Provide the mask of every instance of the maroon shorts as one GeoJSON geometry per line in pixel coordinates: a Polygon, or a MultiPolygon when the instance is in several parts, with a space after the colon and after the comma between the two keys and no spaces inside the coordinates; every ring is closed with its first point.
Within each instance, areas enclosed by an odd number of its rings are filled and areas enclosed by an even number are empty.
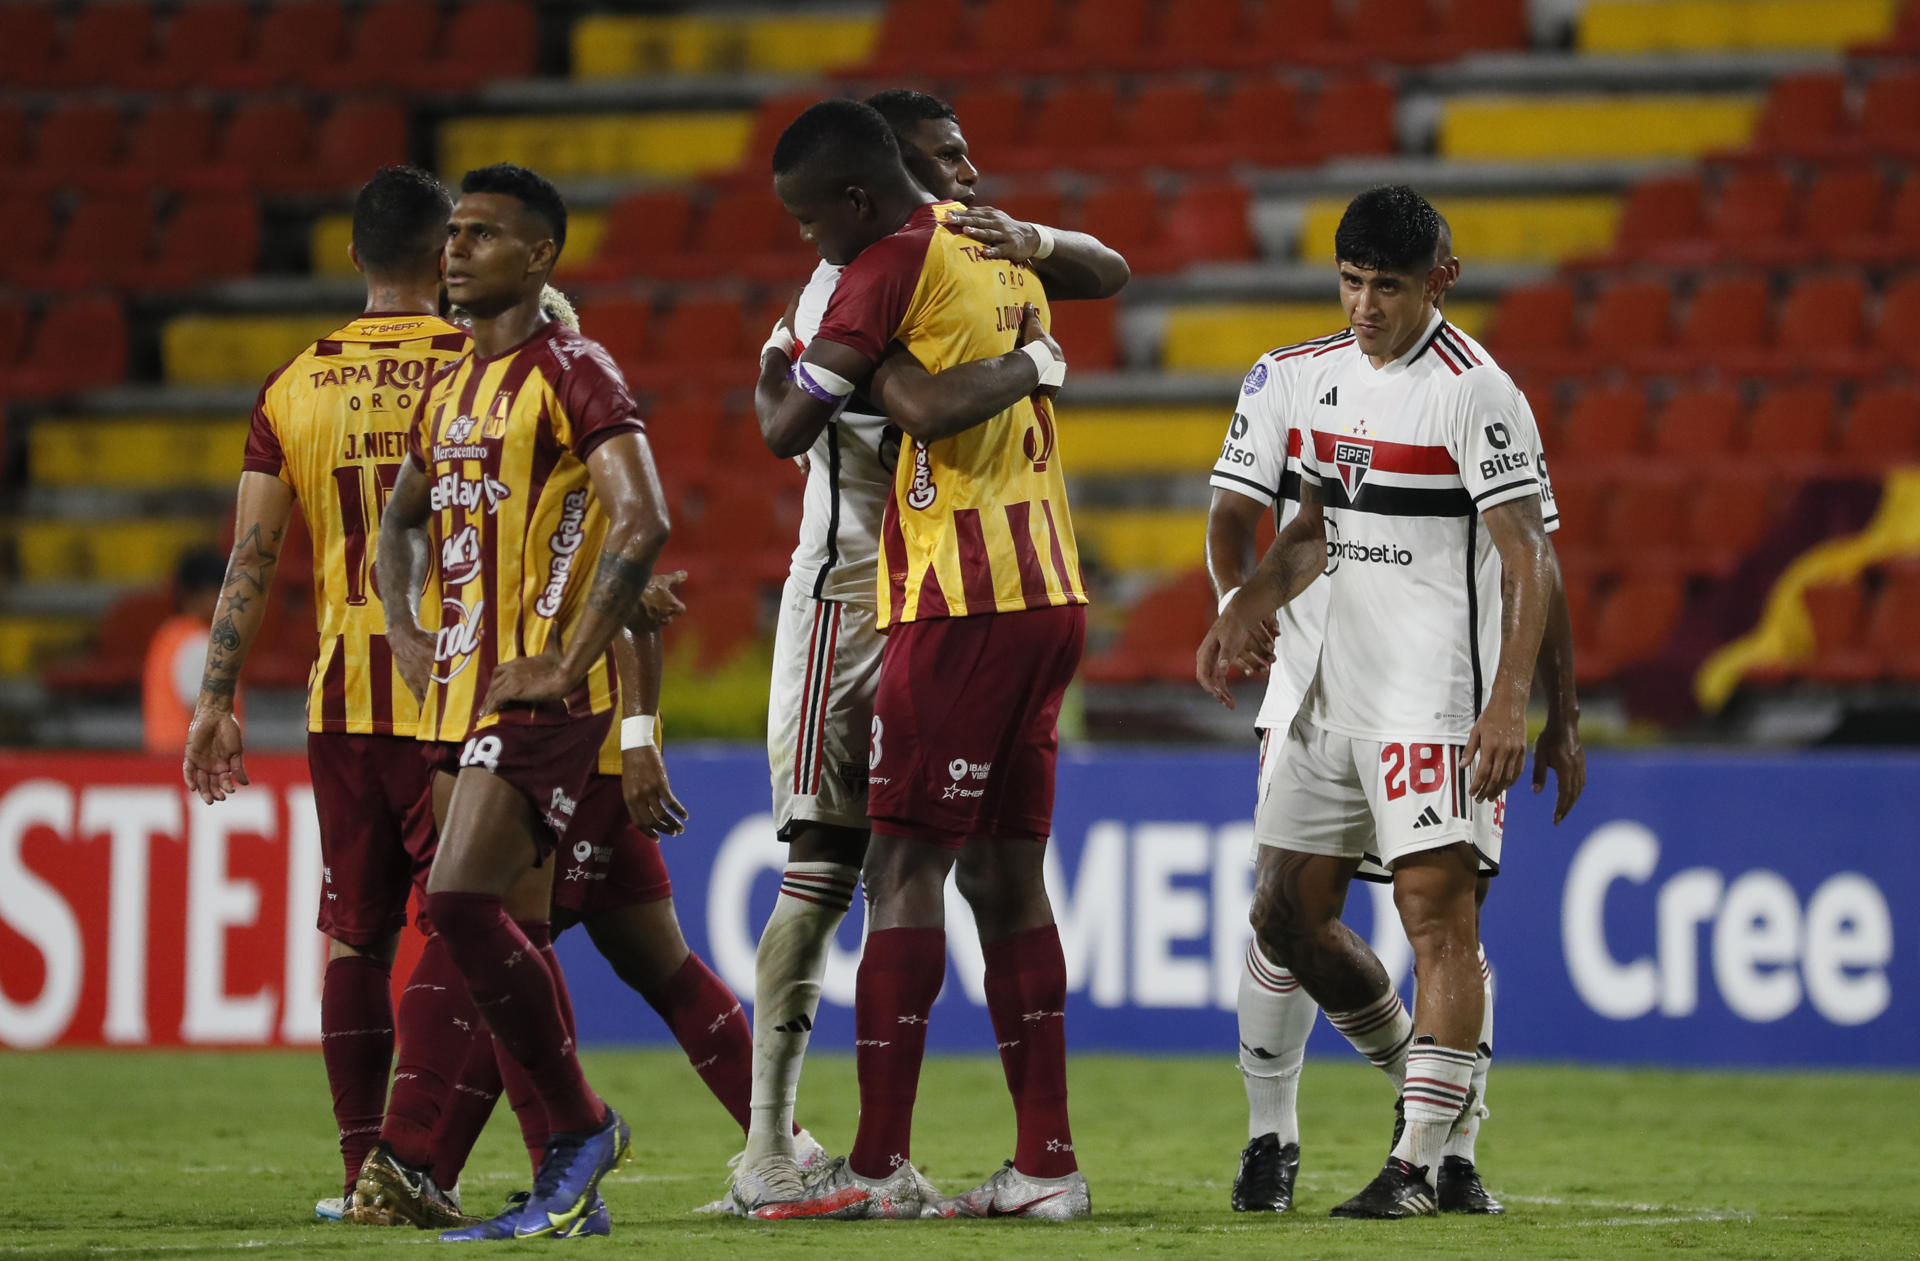
{"type": "Polygon", "coordinates": [[[410,737],[309,732],[308,751],[324,868],[323,894],[317,925],[326,936],[356,947],[369,947],[401,929],[406,921],[410,890],[424,887],[436,847],[430,769],[421,756],[421,745],[410,737]]]}
{"type": "Polygon", "coordinates": [[[1075,606],[904,623],[888,632],[878,679],[870,755],[869,812],[875,834],[922,839],[957,849],[970,837],[1048,839],[1051,829],[1057,750],[1057,720],[1063,696],[1080,660],[1085,636],[1084,607],[1075,606]]]}
{"type": "Polygon", "coordinates": [[[433,757],[439,769],[455,775],[469,767],[488,771],[508,783],[529,801],[541,826],[535,827],[533,838],[542,859],[561,845],[596,766],[611,720],[611,712],[557,723],[501,723],[480,731],[458,746],[443,743],[433,757]]]}
{"type": "Polygon", "coordinates": [[[623,795],[620,776],[592,774],[567,831],[572,843],[563,847],[553,891],[554,907],[580,917],[671,897],[670,878],[656,837],[632,824],[623,795]]]}

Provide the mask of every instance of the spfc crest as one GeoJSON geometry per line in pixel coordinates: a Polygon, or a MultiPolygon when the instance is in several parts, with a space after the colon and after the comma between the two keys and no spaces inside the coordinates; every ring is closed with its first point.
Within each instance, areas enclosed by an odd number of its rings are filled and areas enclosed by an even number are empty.
{"type": "Polygon", "coordinates": [[[1371,466],[1373,451],[1371,443],[1347,439],[1338,439],[1334,447],[1334,462],[1345,489],[1347,498],[1350,502],[1356,498],[1366,475],[1371,466]]]}

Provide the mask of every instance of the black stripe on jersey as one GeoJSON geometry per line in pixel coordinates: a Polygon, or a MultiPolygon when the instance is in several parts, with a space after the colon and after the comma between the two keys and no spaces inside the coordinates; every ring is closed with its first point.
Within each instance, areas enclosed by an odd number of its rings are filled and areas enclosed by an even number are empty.
{"type": "Polygon", "coordinates": [[[1280,357],[1330,347],[1341,340],[1353,337],[1352,329],[1348,328],[1332,334],[1303,342],[1277,347],[1266,352],[1267,356],[1280,357]]]}
{"type": "Polygon", "coordinates": [[[1358,500],[1349,499],[1344,482],[1337,476],[1321,477],[1319,484],[1326,506],[1377,515],[1411,517],[1472,517],[1475,511],[1471,499],[1462,487],[1422,488],[1363,483],[1358,500]]]}
{"type": "Polygon", "coordinates": [[[1444,321],[1438,334],[1444,345],[1457,359],[1463,372],[1480,365],[1482,361],[1475,357],[1459,339],[1458,332],[1444,321]]]}
{"type": "Polygon", "coordinates": [[[1407,361],[1409,365],[1419,360],[1433,345],[1441,336],[1447,327],[1444,319],[1436,327],[1434,331],[1416,353],[1407,361]]]}
{"type": "Polygon", "coordinates": [[[829,573],[838,563],[837,537],[841,508],[841,455],[838,440],[838,420],[828,423],[829,455],[830,508],[827,530],[826,557],[816,575],[812,591],[813,598],[819,600],[823,598],[824,589],[829,573]]]}
{"type": "Polygon", "coordinates": [[[1474,503],[1477,504],[1488,498],[1524,485],[1538,486],[1538,480],[1533,477],[1522,477],[1484,490],[1472,497],[1474,503]]]}
{"type": "Polygon", "coordinates": [[[1477,553],[1477,537],[1478,515],[1470,513],[1468,517],[1468,529],[1466,551],[1466,572],[1468,648],[1472,671],[1473,699],[1473,713],[1477,722],[1482,708],[1483,682],[1478,640],[1477,553]]]}
{"type": "Polygon", "coordinates": [[[1300,501],[1300,490],[1301,482],[1300,475],[1297,469],[1290,468],[1283,474],[1279,498],[1296,502],[1300,501]]]}
{"type": "Polygon", "coordinates": [[[1254,480],[1232,473],[1215,470],[1211,476],[1240,483],[1254,490],[1268,502],[1272,502],[1278,495],[1275,491],[1254,480]]]}

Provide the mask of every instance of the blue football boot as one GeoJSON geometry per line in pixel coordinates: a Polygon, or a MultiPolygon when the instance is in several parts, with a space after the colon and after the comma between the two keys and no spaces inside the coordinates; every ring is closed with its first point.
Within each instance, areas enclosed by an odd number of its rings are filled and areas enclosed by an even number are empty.
{"type": "MultiPolygon", "coordinates": [[[[442,1232],[442,1242],[490,1241],[513,1238],[523,1210],[532,1197],[529,1191],[516,1191],[509,1195],[502,1213],[494,1218],[462,1230],[442,1232]]],[[[557,1237],[611,1236],[610,1214],[603,1200],[596,1191],[587,1210],[570,1230],[560,1233],[557,1237]]]]}
{"type": "Polygon", "coordinates": [[[547,1144],[531,1195],[523,1202],[510,1204],[500,1215],[475,1227],[442,1232],[442,1241],[458,1242],[546,1236],[565,1237],[610,1233],[610,1222],[596,1189],[604,1176],[631,1158],[630,1128],[611,1107],[604,1125],[593,1131],[554,1134],[547,1144]]]}

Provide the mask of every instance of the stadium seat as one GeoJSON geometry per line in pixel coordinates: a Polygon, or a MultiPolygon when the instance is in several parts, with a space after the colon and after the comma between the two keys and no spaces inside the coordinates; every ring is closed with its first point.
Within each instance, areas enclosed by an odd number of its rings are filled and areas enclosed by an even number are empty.
{"type": "MultiPolygon", "coordinates": [[[[1169,0],[1162,7],[1157,21],[1151,25],[1148,56],[1152,65],[1161,69],[1221,69],[1262,65],[1269,67],[1286,59],[1285,43],[1275,43],[1269,30],[1244,25],[1247,6],[1235,0],[1169,0]]],[[[1330,8],[1317,0],[1285,6],[1299,11],[1292,33],[1301,43],[1324,39],[1326,28],[1312,29],[1314,16],[1330,8]]],[[[1268,5],[1260,16],[1266,17],[1282,6],[1268,5]]]]}
{"type": "Polygon", "coordinates": [[[1620,668],[1652,657],[1664,646],[1685,605],[1685,589],[1680,577],[1665,575],[1638,575],[1621,580],[1607,596],[1600,611],[1594,636],[1597,658],[1592,667],[1604,677],[1620,668]]]}
{"type": "Polygon", "coordinates": [[[1797,195],[1793,181],[1778,167],[1766,166],[1736,170],[1723,183],[1709,222],[1705,248],[1696,256],[1683,245],[1656,251],[1655,258],[1687,266],[1721,258],[1762,262],[1790,262],[1813,253],[1812,243],[1788,238],[1789,219],[1797,195]]]}
{"type": "Polygon", "coordinates": [[[754,129],[741,165],[742,170],[763,171],[769,169],[772,154],[780,136],[799,114],[819,99],[817,93],[802,92],[777,94],[761,98],[754,115],[754,129]]]}
{"type": "Polygon", "coordinates": [[[1051,306],[1052,324],[1051,333],[1060,344],[1070,366],[1076,372],[1103,371],[1120,366],[1116,330],[1116,304],[1109,302],[1063,302],[1051,306]]]}
{"type": "Polygon", "coordinates": [[[589,282],[635,280],[644,275],[651,260],[685,250],[693,220],[692,202],[685,191],[674,189],[631,194],[622,198],[609,210],[605,228],[592,259],[578,266],[574,274],[589,282]]]}
{"type": "Polygon", "coordinates": [[[1211,139],[1203,148],[1208,166],[1221,168],[1240,163],[1270,166],[1300,165],[1316,160],[1316,151],[1306,129],[1297,87],[1291,81],[1263,76],[1241,77],[1215,106],[1205,132],[1211,139]]]}
{"type": "Polygon", "coordinates": [[[677,279],[696,279],[727,274],[793,280],[805,275],[805,264],[793,256],[802,245],[792,221],[762,185],[719,188],[704,209],[695,214],[689,247],[680,253],[660,257],[651,265],[656,274],[677,279]]]}
{"type": "Polygon", "coordinates": [[[1548,364],[1567,355],[1572,347],[1575,298],[1573,287],[1564,281],[1547,281],[1536,284],[1512,286],[1502,291],[1488,343],[1502,364],[1511,368],[1542,367],[1551,372],[1548,364]]]}
{"type": "Polygon", "coordinates": [[[1233,177],[1188,180],[1173,200],[1164,219],[1164,235],[1176,266],[1203,260],[1236,260],[1253,258],[1257,252],[1250,222],[1250,195],[1246,187],[1233,177]]]}
{"type": "Polygon", "coordinates": [[[1558,440],[1548,446],[1557,467],[1586,467],[1592,463],[1635,454],[1642,448],[1646,421],[1645,392],[1635,384],[1587,390],[1574,404],[1558,433],[1558,440]]]}
{"type": "MultiPolygon", "coordinates": [[[[737,569],[715,572],[709,581],[701,581],[698,573],[687,594],[688,613],[675,621],[666,633],[670,645],[685,637],[697,643],[696,667],[704,672],[720,668],[760,635],[761,600],[753,584],[738,581],[737,569]]],[[[685,557],[674,563],[686,565],[685,557]]]]}
{"type": "Polygon", "coordinates": [[[1312,148],[1321,160],[1392,153],[1397,147],[1395,128],[1396,90],[1391,82],[1367,76],[1354,76],[1323,85],[1314,105],[1311,134],[1312,148]]]}
{"type": "Polygon", "coordinates": [[[214,114],[207,105],[194,101],[164,99],[153,102],[129,129],[121,173],[126,189],[164,187],[182,173],[206,166],[213,156],[216,127],[214,114]]]}
{"type": "Polygon", "coordinates": [[[288,86],[305,82],[325,67],[331,67],[341,55],[346,31],[346,14],[341,0],[285,0],[262,11],[248,58],[215,76],[212,81],[222,87],[247,90],[288,86]]]}
{"type": "Polygon", "coordinates": [[[407,162],[409,151],[406,110],[395,100],[379,98],[345,99],[336,104],[316,130],[307,185],[316,192],[340,192],[356,190],[376,167],[407,162]]]}
{"type": "Polygon", "coordinates": [[[30,87],[50,85],[56,68],[57,16],[52,3],[16,3],[0,5],[0,83],[30,87]]]}
{"type": "Polygon", "coordinates": [[[1401,65],[1413,65],[1449,57],[1455,51],[1440,40],[1428,0],[1352,0],[1345,10],[1339,39],[1302,48],[1299,56],[1312,64],[1347,66],[1383,61],[1401,65]]]}
{"type": "MultiPolygon", "coordinates": [[[[1066,202],[1059,190],[1050,184],[1038,185],[1029,182],[1018,186],[1002,195],[996,191],[985,203],[1002,210],[1014,218],[1027,222],[1059,227],[1066,221],[1066,202]]],[[[995,181],[995,188],[1003,187],[1002,182],[995,181]]]]}
{"type": "Polygon", "coordinates": [[[35,187],[50,188],[70,184],[111,167],[118,160],[123,128],[118,106],[80,101],[55,106],[41,119],[29,168],[24,175],[35,187]]]}
{"type": "Polygon", "coordinates": [[[1527,47],[1530,35],[1526,0],[1449,0],[1441,18],[1438,42],[1443,54],[1450,57],[1470,51],[1519,50],[1527,47]]]}
{"type": "Polygon", "coordinates": [[[117,3],[96,3],[82,6],[75,15],[69,34],[50,76],[55,83],[68,87],[114,87],[128,82],[151,54],[153,38],[152,14],[147,4],[133,0],[117,3]]]}
{"type": "Polygon", "coordinates": [[[970,7],[963,40],[957,44],[925,46],[919,52],[916,65],[908,70],[967,77],[1014,72],[1038,72],[1059,64],[1052,50],[1063,32],[1063,12],[1056,0],[981,0],[970,7]]]}
{"type": "Polygon", "coordinates": [[[1868,153],[1912,159],[1920,156],[1920,141],[1913,120],[1920,115],[1920,69],[1903,68],[1882,71],[1867,83],[1862,99],[1858,135],[1868,153]]]}
{"type": "Polygon", "coordinates": [[[27,160],[29,131],[26,113],[22,105],[0,102],[0,167],[11,169],[23,166],[27,160]]]}
{"type": "Polygon", "coordinates": [[[1741,398],[1732,387],[1724,385],[1700,385],[1678,391],[1666,403],[1655,427],[1653,449],[1657,456],[1689,460],[1725,454],[1733,451],[1741,414],[1741,398]]]}
{"type": "Polygon", "coordinates": [[[1650,374],[1682,374],[1731,354],[1750,353],[1763,346],[1772,298],[1763,276],[1738,273],[1712,276],[1697,288],[1687,308],[1677,340],[1635,353],[1631,361],[1635,370],[1650,374]]]}
{"type": "Polygon", "coordinates": [[[439,7],[434,0],[379,0],[364,10],[348,38],[345,56],[336,64],[317,64],[304,78],[309,85],[330,90],[388,88],[406,83],[414,68],[431,60],[440,25],[439,7]]]}
{"type": "Polygon", "coordinates": [[[1629,260],[1646,257],[1652,249],[1666,243],[1698,237],[1703,229],[1701,209],[1703,196],[1700,178],[1693,173],[1649,178],[1635,185],[1625,199],[1610,259],[1629,260]]]}
{"type": "Polygon", "coordinates": [[[311,123],[305,106],[294,98],[273,97],[248,99],[239,104],[226,122],[211,165],[194,174],[197,186],[230,187],[253,187],[275,192],[298,188],[310,182],[306,169],[311,147],[311,123]]]}
{"type": "Polygon", "coordinates": [[[138,274],[142,284],[155,289],[175,289],[212,280],[250,274],[257,264],[260,245],[260,222],[253,201],[217,193],[184,199],[172,214],[161,235],[160,244],[153,264],[138,274]]]}
{"type": "Polygon", "coordinates": [[[250,26],[249,10],[244,0],[199,0],[195,3],[179,5],[158,38],[156,57],[133,72],[131,80],[143,88],[165,91],[178,90],[193,84],[217,80],[239,65],[246,53],[250,26]]]}
{"type": "Polygon", "coordinates": [[[657,357],[679,369],[710,364],[737,356],[744,350],[742,332],[743,322],[741,301],[733,296],[681,297],[667,315],[657,345],[657,357]]]}
{"type": "Polygon", "coordinates": [[[1835,448],[1839,456],[1863,470],[1877,472],[1897,463],[1911,461],[1920,456],[1920,389],[1911,386],[1879,385],[1866,388],[1855,397],[1835,448]]]}
{"type": "Polygon", "coordinates": [[[1113,153],[1120,139],[1121,110],[1117,91],[1110,82],[1065,80],[1041,99],[1023,144],[1003,152],[995,150],[989,158],[995,168],[1019,171],[1045,171],[1080,166],[1082,154],[1113,153]]]}
{"type": "Polygon", "coordinates": [[[1820,157],[1832,152],[1835,141],[1848,124],[1845,78],[1840,72],[1817,71],[1785,74],[1774,79],[1754,132],[1751,147],[1761,152],[1794,157],[1820,157]]]}
{"type": "Polygon", "coordinates": [[[1188,80],[1154,82],[1140,89],[1126,105],[1120,124],[1121,141],[1098,158],[1104,169],[1126,172],[1145,166],[1209,168],[1222,165],[1208,149],[1206,127],[1209,99],[1204,85],[1188,80]]]}
{"type": "Polygon", "coordinates": [[[1147,273],[1164,270],[1178,262],[1164,241],[1158,194],[1151,185],[1138,180],[1110,182],[1089,195],[1081,210],[1080,227],[1123,255],[1136,272],[1147,273]]]}
{"type": "Polygon", "coordinates": [[[691,484],[705,477],[711,460],[719,450],[719,437],[723,428],[724,414],[717,396],[705,392],[679,391],[669,398],[658,401],[644,412],[648,441],[661,468],[663,480],[691,484]]]}
{"type": "Polygon", "coordinates": [[[1884,672],[1907,682],[1920,681],[1920,643],[1915,642],[1914,627],[1920,624],[1920,565],[1908,562],[1888,567],[1883,574],[1880,590],[1863,635],[1865,649],[1874,655],[1884,672]]]}
{"type": "Polygon", "coordinates": [[[1686,508],[1686,569],[1722,574],[1730,571],[1761,536],[1772,518],[1773,477],[1763,469],[1722,465],[1708,468],[1693,484],[1686,508]]]}
{"type": "Polygon", "coordinates": [[[1681,537],[1688,495],[1686,477],[1655,462],[1643,462],[1613,481],[1607,515],[1605,538],[1608,548],[1621,555],[1630,566],[1644,553],[1661,553],[1673,548],[1681,537]]]}
{"type": "Polygon", "coordinates": [[[650,301],[640,297],[593,298],[583,304],[580,314],[583,329],[606,349],[623,371],[630,374],[632,366],[647,358],[650,352],[649,330],[652,318],[652,307],[650,301]]]}
{"type": "Polygon", "coordinates": [[[55,221],[48,198],[38,192],[20,189],[0,193],[0,238],[9,242],[9,248],[0,254],[0,284],[17,284],[47,256],[55,238],[55,221]]]}
{"type": "Polygon", "coordinates": [[[68,220],[45,264],[25,272],[28,282],[36,288],[74,290],[112,283],[146,262],[153,243],[154,221],[150,199],[95,195],[79,203],[68,220]]]}
{"type": "Polygon", "coordinates": [[[1875,235],[1884,222],[1889,200],[1886,177],[1877,166],[1867,163],[1845,163],[1821,169],[1810,184],[1797,209],[1796,228],[1800,239],[1830,252],[1834,240],[1875,235]]]}
{"type": "Polygon", "coordinates": [[[82,658],[49,664],[42,672],[42,681],[49,690],[58,693],[100,693],[138,688],[148,645],[158,627],[174,614],[172,591],[164,587],[138,590],[115,599],[101,620],[96,641],[82,658]]]}
{"type": "Polygon", "coordinates": [[[1147,592],[1128,611],[1126,620],[1114,645],[1088,661],[1082,675],[1095,684],[1135,684],[1160,681],[1183,682],[1192,680],[1195,648],[1212,625],[1215,604],[1205,570],[1193,569],[1173,581],[1147,592]]]}
{"type": "Polygon", "coordinates": [[[1833,424],[1833,390],[1823,385],[1775,386],[1762,395],[1750,416],[1744,447],[1749,457],[1783,465],[1803,473],[1827,451],[1833,424]]]}
{"type": "Polygon", "coordinates": [[[1782,302],[1775,336],[1777,351],[1748,366],[1755,373],[1780,373],[1803,369],[1835,377],[1862,376],[1877,369],[1880,357],[1865,349],[1865,308],[1867,293],[1864,280],[1856,274],[1804,276],[1782,302]]]}
{"type": "Polygon", "coordinates": [[[1554,536],[1555,547],[1570,563],[1585,563],[1593,559],[1604,536],[1601,504],[1604,484],[1600,478],[1584,475],[1576,463],[1556,469],[1553,479],[1556,507],[1560,515],[1560,527],[1554,536]]]}
{"type": "Polygon", "coordinates": [[[1005,82],[968,85],[951,98],[950,103],[959,119],[976,162],[990,172],[998,167],[1001,153],[1012,149],[1021,142],[1026,126],[1027,106],[1023,91],[1005,82]]]}
{"type": "Polygon", "coordinates": [[[1910,275],[1889,286],[1882,297],[1875,333],[1875,344],[1889,360],[1903,363],[1910,369],[1920,368],[1920,275],[1910,275]]]}
{"type": "Polygon", "coordinates": [[[1149,0],[1078,0],[1067,17],[1063,39],[1050,52],[1060,69],[1068,71],[1100,70],[1117,71],[1137,69],[1148,63],[1147,20],[1152,6],[1149,0]]]}
{"type": "Polygon", "coordinates": [[[529,78],[534,74],[540,44],[537,15],[528,0],[479,0],[457,6],[435,49],[438,57],[421,69],[426,82],[447,90],[469,90],[491,81],[529,78]]]}
{"type": "Polygon", "coordinates": [[[51,303],[40,316],[19,366],[0,379],[0,393],[18,397],[57,397],[77,390],[114,384],[125,377],[127,344],[125,320],[120,305],[112,298],[94,296],[51,303]]]}
{"type": "Polygon", "coordinates": [[[868,75],[883,77],[926,71],[928,49],[955,49],[960,43],[967,10],[949,0],[893,0],[886,6],[872,52],[864,69],[868,75]]]}
{"type": "MultiPolygon", "coordinates": [[[[32,320],[26,304],[20,300],[0,297],[0,376],[17,363],[27,346],[32,320]]],[[[0,404],[0,414],[4,414],[4,406],[0,404]]]]}
{"type": "Polygon", "coordinates": [[[1592,306],[1582,347],[1588,355],[1601,361],[1616,360],[1654,347],[1666,338],[1670,296],[1666,285],[1658,281],[1621,281],[1602,291],[1592,306]]]}

